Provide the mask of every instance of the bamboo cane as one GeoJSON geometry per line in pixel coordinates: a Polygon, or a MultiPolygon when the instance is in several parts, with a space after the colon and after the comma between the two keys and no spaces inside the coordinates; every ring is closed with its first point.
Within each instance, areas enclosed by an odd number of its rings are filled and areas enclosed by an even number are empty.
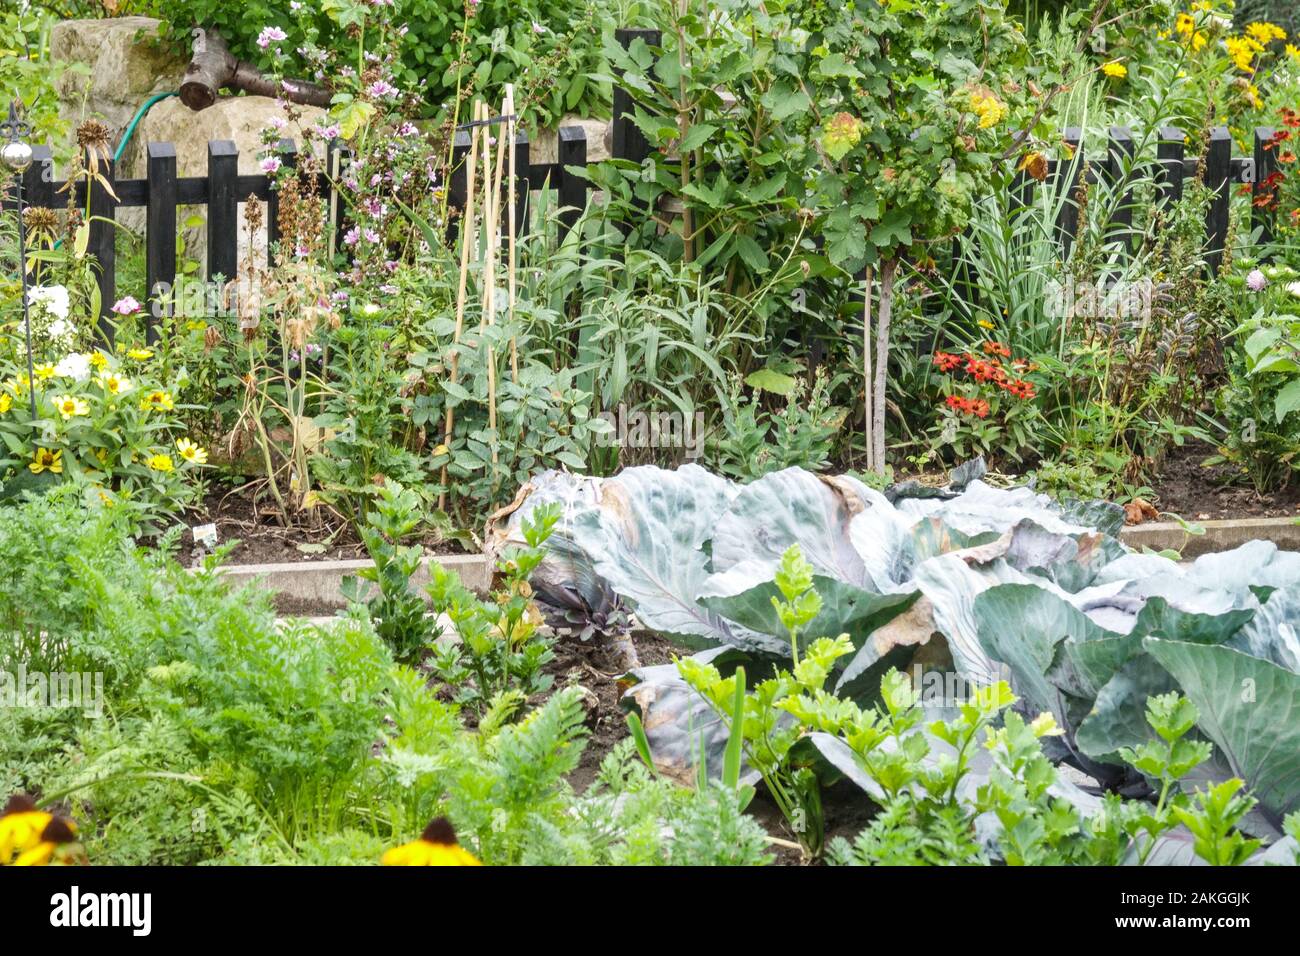
{"type": "MultiPolygon", "coordinates": [[[[460,230],[461,249],[456,308],[456,318],[451,352],[449,380],[453,385],[458,384],[459,346],[463,330],[466,303],[471,244],[477,245],[477,233],[474,206],[476,171],[476,155],[479,138],[479,126],[471,130],[469,155],[466,170],[466,203],[462,214],[460,230]]],[[[450,448],[454,423],[454,408],[449,405],[445,413],[443,444],[450,448]]],[[[444,463],[440,475],[439,510],[445,509],[446,495],[447,467],[444,463]]]]}
{"type": "Polygon", "coordinates": [[[517,173],[516,158],[517,121],[515,115],[513,84],[506,84],[502,115],[507,116],[507,148],[509,157],[508,180],[508,264],[507,268],[508,284],[508,316],[511,330],[510,347],[511,375],[513,383],[517,385],[519,380],[517,339],[514,333],[517,295],[516,208],[517,173]]]}
{"type": "MultiPolygon", "coordinates": [[[[496,267],[500,247],[499,224],[503,155],[499,136],[493,156],[493,139],[489,127],[485,127],[483,163],[485,182],[490,185],[485,210],[486,239],[483,272],[483,313],[480,327],[494,325],[496,301],[496,267]]],[[[495,485],[499,460],[498,445],[495,350],[489,336],[486,352],[487,359],[489,428],[493,436],[491,452],[493,479],[495,485]]],[[[483,119],[488,119],[488,110],[483,105],[483,119]]]]}

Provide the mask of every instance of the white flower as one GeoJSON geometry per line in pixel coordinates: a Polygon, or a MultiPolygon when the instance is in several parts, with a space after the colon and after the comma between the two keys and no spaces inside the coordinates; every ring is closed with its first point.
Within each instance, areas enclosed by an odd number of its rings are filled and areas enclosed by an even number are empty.
{"type": "Polygon", "coordinates": [[[29,305],[42,305],[49,314],[61,319],[66,319],[70,311],[70,303],[69,294],[66,288],[60,285],[36,286],[30,289],[28,295],[29,305]]]}
{"type": "Polygon", "coordinates": [[[1285,287],[1289,293],[1297,298],[1300,298],[1300,281],[1290,283],[1285,287]]]}
{"type": "Polygon", "coordinates": [[[55,319],[48,327],[46,331],[50,341],[58,341],[71,338],[75,332],[75,328],[69,320],[65,319],[55,319]]]}
{"type": "Polygon", "coordinates": [[[91,367],[88,356],[81,353],[70,353],[55,366],[55,375],[72,379],[78,382],[86,381],[90,377],[91,367]]]}

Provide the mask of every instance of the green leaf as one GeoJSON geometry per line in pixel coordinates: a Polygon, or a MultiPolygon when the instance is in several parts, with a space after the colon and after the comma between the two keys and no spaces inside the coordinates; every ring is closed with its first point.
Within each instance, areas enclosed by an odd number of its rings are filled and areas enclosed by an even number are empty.
{"type": "Polygon", "coordinates": [[[1275,416],[1276,422],[1281,423],[1287,414],[1300,408],[1300,377],[1290,381],[1280,389],[1275,398],[1275,416]]]}
{"type": "Polygon", "coordinates": [[[1300,807],[1300,675],[1228,647],[1201,645],[1150,638],[1143,642],[1148,652],[1170,673],[1200,713],[1197,726],[1220,749],[1232,774],[1245,780],[1248,790],[1277,820],[1300,807]]]}
{"type": "Polygon", "coordinates": [[[797,379],[771,368],[763,368],[751,373],[744,380],[747,386],[781,396],[787,396],[793,393],[797,385],[797,379]]]}

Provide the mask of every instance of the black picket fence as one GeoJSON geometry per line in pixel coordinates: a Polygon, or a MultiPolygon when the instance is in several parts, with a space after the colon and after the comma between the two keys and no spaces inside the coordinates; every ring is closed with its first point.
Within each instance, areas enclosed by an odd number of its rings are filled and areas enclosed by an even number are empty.
{"type": "MultiPolygon", "coordinates": [[[[1186,183],[1199,176],[1212,195],[1206,212],[1205,252],[1210,270],[1216,270],[1222,259],[1229,228],[1232,190],[1246,185],[1252,198],[1259,194],[1259,189],[1279,167],[1273,129],[1260,127],[1253,130],[1253,156],[1233,157],[1233,142],[1226,126],[1211,128],[1201,156],[1186,156],[1186,133],[1176,126],[1158,129],[1155,145],[1156,204],[1160,209],[1182,200],[1186,183]]],[[[1063,204],[1056,224],[1063,251],[1067,252],[1079,234],[1079,207],[1073,198],[1085,170],[1090,183],[1108,180],[1126,188],[1123,197],[1113,206],[1109,222],[1120,235],[1132,228],[1137,205],[1134,196],[1137,177],[1132,174],[1136,146],[1132,131],[1126,127],[1111,127],[1103,155],[1094,157],[1085,154],[1082,129],[1068,128],[1064,137],[1072,156],[1048,161],[1048,179],[1058,189],[1064,176],[1073,177],[1068,185],[1071,200],[1063,204]]],[[[1266,207],[1252,204],[1251,231],[1258,230],[1258,244],[1265,245],[1274,241],[1275,214],[1266,207]]],[[[1018,202],[1027,203],[1037,182],[1022,172],[1013,187],[1018,202]]]]}
{"type": "MultiPolygon", "coordinates": [[[[79,179],[70,191],[66,180],[57,180],[49,147],[33,146],[34,161],[22,177],[23,205],[60,208],[70,201],[90,214],[88,252],[94,259],[101,304],[101,327],[108,333],[111,310],[122,294],[143,293],[150,320],[150,340],[157,338],[157,318],[170,306],[169,293],[177,276],[178,207],[206,206],[207,277],[233,278],[237,273],[240,203],[259,200],[268,204],[264,224],[271,263],[279,237],[278,193],[269,174],[239,174],[237,148],[232,141],[211,141],[207,149],[207,176],[178,177],[176,151],[172,143],[152,142],[146,146],[145,178],[117,179],[114,161],[98,160],[99,179],[79,179]],[[144,290],[118,290],[114,222],[119,209],[141,207],[146,208],[144,232],[146,279],[144,290]]],[[[561,236],[572,226],[586,204],[587,181],[565,169],[565,165],[581,167],[586,165],[586,137],[582,127],[567,127],[559,130],[559,163],[531,164],[527,136],[521,132],[516,141],[519,222],[527,223],[530,191],[555,190],[563,207],[560,217],[561,236]]],[[[332,142],[325,171],[319,174],[316,188],[327,207],[334,251],[340,249],[348,221],[347,204],[340,185],[351,153],[332,142]]],[[[456,166],[450,185],[451,204],[463,203],[465,175],[463,157],[468,147],[468,133],[457,133],[456,166]]],[[[297,167],[297,145],[291,140],[280,141],[277,154],[284,166],[297,167]]],[[[8,210],[15,205],[11,196],[5,205],[8,210]]]]}
{"type": "MultiPolygon", "coordinates": [[[[119,208],[145,207],[146,289],[126,292],[143,292],[151,315],[169,305],[163,298],[177,277],[177,207],[206,205],[207,277],[236,276],[240,203],[253,199],[269,204],[265,224],[270,255],[278,238],[277,192],[267,174],[239,174],[237,149],[231,141],[209,142],[206,176],[179,177],[173,144],[156,142],[147,144],[145,178],[117,180],[113,163],[100,161],[99,168],[112,193],[98,182],[77,181],[71,200],[91,214],[88,251],[95,257],[104,319],[118,299],[113,221],[119,208]]],[[[1229,227],[1230,190],[1236,184],[1248,184],[1253,192],[1278,167],[1272,129],[1255,129],[1252,157],[1232,157],[1232,141],[1226,128],[1211,129],[1203,157],[1187,157],[1183,131],[1174,128],[1159,130],[1157,149],[1159,204],[1179,200],[1186,182],[1199,174],[1214,193],[1206,217],[1206,243],[1212,267],[1218,264],[1229,227]]],[[[581,126],[559,129],[556,163],[532,163],[527,135],[520,131],[515,142],[517,223],[527,224],[532,193],[549,189],[558,195],[560,237],[572,228],[587,205],[590,183],[580,172],[587,166],[588,144],[581,126]]],[[[1049,177],[1076,176],[1086,168],[1090,179],[1121,177],[1136,149],[1131,131],[1113,127],[1104,156],[1082,158],[1082,130],[1070,129],[1065,137],[1075,152],[1073,159],[1057,158],[1049,162],[1049,177]]],[[[614,88],[610,155],[640,164],[654,152],[631,118],[634,107],[626,89],[614,88]]],[[[337,187],[351,154],[334,141],[316,187],[327,205],[335,249],[339,249],[348,218],[345,198],[337,187]]],[[[56,180],[50,148],[37,145],[33,163],[23,176],[23,194],[26,205],[57,207],[67,203],[66,182],[56,180]]],[[[453,210],[464,208],[470,132],[461,129],[455,136],[448,200],[453,210]]],[[[1067,251],[1078,231],[1078,207],[1067,202],[1057,223],[1060,240],[1067,251]]],[[[626,47],[639,37],[653,47],[661,43],[659,30],[618,30],[618,39],[626,47]]],[[[1273,237],[1272,213],[1256,206],[1251,217],[1264,243],[1273,237]]],[[[1112,216],[1120,226],[1132,225],[1134,204],[1127,200],[1118,204],[1112,216]]],[[[296,166],[296,144],[287,139],[278,144],[282,164],[296,166]]],[[[1022,174],[1013,188],[1022,203],[1037,183],[1022,174]]],[[[455,216],[447,231],[454,238],[455,216]]]]}

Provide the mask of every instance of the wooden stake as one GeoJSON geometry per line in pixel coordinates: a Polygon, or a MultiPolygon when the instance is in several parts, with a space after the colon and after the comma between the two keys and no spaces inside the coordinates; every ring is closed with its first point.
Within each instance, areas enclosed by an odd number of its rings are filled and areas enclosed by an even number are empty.
{"type": "Polygon", "coordinates": [[[863,334],[864,410],[864,422],[867,471],[875,471],[874,446],[872,439],[873,414],[872,405],[874,382],[872,371],[872,344],[871,340],[873,267],[867,266],[865,271],[863,318],[864,327],[863,334]]]}
{"type": "MultiPolygon", "coordinates": [[[[458,383],[458,350],[463,330],[466,301],[471,245],[477,245],[477,233],[474,206],[476,171],[476,153],[479,140],[480,127],[474,127],[471,131],[471,140],[466,172],[466,200],[460,229],[461,243],[460,269],[458,279],[456,317],[451,354],[449,380],[453,385],[458,383]]],[[[454,423],[454,407],[448,406],[445,415],[443,444],[450,448],[454,423]]],[[[439,481],[443,489],[439,496],[439,509],[445,509],[446,497],[447,467],[443,464],[439,481]]],[[[476,103],[474,117],[478,119],[476,103]]]]}
{"type": "MultiPolygon", "coordinates": [[[[516,201],[517,179],[516,159],[517,119],[507,120],[507,148],[509,157],[508,180],[508,310],[509,321],[512,332],[510,340],[510,354],[512,382],[517,385],[519,380],[517,339],[514,333],[514,324],[516,312],[517,285],[516,274],[517,263],[516,242],[517,229],[516,216],[516,201]]],[[[514,118],[515,110],[512,84],[506,84],[502,114],[514,118]]]]}

